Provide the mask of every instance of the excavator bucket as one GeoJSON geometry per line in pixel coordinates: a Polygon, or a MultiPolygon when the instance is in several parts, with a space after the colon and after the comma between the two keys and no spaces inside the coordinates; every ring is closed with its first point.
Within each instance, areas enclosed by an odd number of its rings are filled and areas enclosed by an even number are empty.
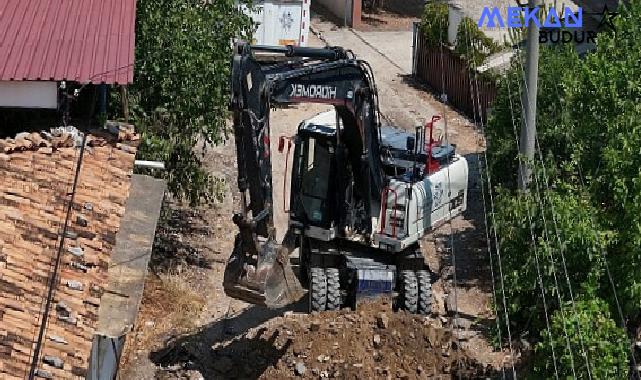
{"type": "Polygon", "coordinates": [[[272,237],[263,243],[247,245],[239,233],[236,239],[235,246],[225,269],[224,284],[225,293],[229,296],[249,303],[266,306],[270,308],[280,308],[299,301],[304,296],[304,291],[292,269],[289,258],[290,250],[279,244],[272,237]]]}

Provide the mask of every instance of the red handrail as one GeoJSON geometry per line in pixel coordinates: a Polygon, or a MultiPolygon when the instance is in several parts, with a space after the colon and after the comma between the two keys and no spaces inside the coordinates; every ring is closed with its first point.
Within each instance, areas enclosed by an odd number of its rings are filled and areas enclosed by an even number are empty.
{"type": "Polygon", "coordinates": [[[432,154],[432,149],[433,145],[436,141],[433,140],[433,132],[434,124],[442,119],[440,115],[434,115],[431,121],[427,123],[424,128],[424,136],[426,135],[426,131],[429,127],[429,142],[424,142],[424,149],[426,149],[428,154],[428,158],[426,164],[426,169],[428,176],[434,172],[439,171],[440,167],[439,163],[433,160],[432,154]]]}

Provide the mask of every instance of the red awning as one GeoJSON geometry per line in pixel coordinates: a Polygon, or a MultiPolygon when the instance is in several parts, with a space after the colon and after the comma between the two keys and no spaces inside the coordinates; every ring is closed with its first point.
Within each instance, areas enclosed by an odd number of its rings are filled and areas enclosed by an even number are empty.
{"type": "Polygon", "coordinates": [[[136,0],[0,0],[0,81],[16,80],[73,81],[84,83],[126,84],[133,82],[133,67],[134,61],[136,0]]]}

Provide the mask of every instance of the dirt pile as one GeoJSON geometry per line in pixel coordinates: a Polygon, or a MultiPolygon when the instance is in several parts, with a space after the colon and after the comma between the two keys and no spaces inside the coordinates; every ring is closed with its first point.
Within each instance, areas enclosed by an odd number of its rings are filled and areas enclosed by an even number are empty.
{"type": "MultiPolygon", "coordinates": [[[[205,378],[243,378],[279,379],[286,378],[322,379],[324,378],[349,379],[379,378],[386,379],[478,378],[492,376],[492,370],[474,361],[465,349],[457,350],[458,345],[452,337],[449,327],[436,327],[440,321],[400,312],[393,313],[388,301],[360,305],[357,311],[346,310],[309,315],[290,312],[236,338],[212,347],[210,367],[206,372],[205,378]]],[[[178,361],[188,363],[194,347],[178,344],[163,354],[173,357],[171,361],[176,362],[177,356],[182,356],[178,361]]]]}
{"type": "Polygon", "coordinates": [[[486,370],[470,359],[465,350],[457,351],[457,344],[451,337],[451,331],[447,328],[434,327],[434,320],[405,313],[393,313],[388,302],[363,304],[357,312],[343,311],[309,315],[293,314],[282,318],[274,330],[276,337],[275,343],[286,351],[274,367],[267,369],[262,377],[266,379],[290,377],[299,377],[312,379],[325,378],[344,378],[351,379],[374,378],[391,378],[412,379],[456,376],[460,373],[462,377],[468,378],[484,374],[486,370]]]}

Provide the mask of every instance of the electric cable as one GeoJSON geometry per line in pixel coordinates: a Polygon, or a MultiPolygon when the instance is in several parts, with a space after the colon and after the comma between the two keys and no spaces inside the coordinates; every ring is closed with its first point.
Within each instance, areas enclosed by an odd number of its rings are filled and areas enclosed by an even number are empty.
{"type": "MultiPolygon", "coordinates": [[[[454,231],[452,221],[452,204],[450,201],[448,206],[449,218],[448,222],[449,226],[449,246],[452,259],[453,274],[454,312],[454,324],[452,327],[456,330],[457,350],[457,365],[458,369],[457,374],[459,379],[461,379],[461,362],[460,355],[461,345],[460,334],[458,300],[458,289],[456,257],[456,253],[454,241],[454,231]]],[[[441,78],[442,91],[441,96],[444,123],[445,127],[444,132],[445,143],[449,145],[447,115],[447,110],[445,105],[447,101],[446,96],[444,67],[443,50],[443,24],[438,30],[440,30],[439,42],[440,50],[441,78]]],[[[447,175],[448,181],[448,200],[451,196],[451,180],[450,169],[453,157],[448,155],[447,175]]],[[[427,163],[429,174],[429,168],[430,162],[427,163]]],[[[431,148],[431,140],[430,142],[430,150],[431,148]]]]}
{"type": "MultiPolygon", "coordinates": [[[[44,340],[49,320],[49,315],[54,296],[59,280],[58,276],[62,254],[72,212],[84,156],[87,140],[87,130],[83,135],[75,171],[73,182],[69,196],[60,242],[57,250],[53,268],[53,273],[50,273],[47,288],[47,294],[45,306],[43,311],[37,340],[35,342],[35,348],[33,352],[32,360],[29,373],[29,380],[33,380],[36,376],[38,364],[40,359],[40,354],[44,344],[44,340]]],[[[92,105],[88,117],[88,124],[93,114],[96,98],[96,91],[94,86],[94,92],[92,105]]]]}
{"type": "MultiPolygon", "coordinates": [[[[487,149],[483,149],[483,154],[484,158],[488,192],[490,203],[490,210],[492,230],[494,239],[498,262],[499,275],[501,280],[500,284],[505,323],[508,336],[508,345],[510,354],[513,379],[517,379],[517,375],[515,361],[516,360],[512,343],[511,324],[507,304],[507,299],[505,289],[505,277],[503,272],[503,268],[500,243],[497,232],[496,225],[495,206],[491,176],[491,173],[487,165],[488,161],[487,156],[487,149]]],[[[488,146],[484,126],[482,120],[482,115],[479,104],[478,112],[481,126],[480,136],[484,139],[486,147],[488,146]]],[[[471,46],[471,40],[469,36],[469,30],[465,31],[468,53],[471,46]]],[[[475,69],[474,74],[475,83],[478,90],[478,82],[477,73],[475,69]]],[[[486,225],[488,220],[486,208],[485,211],[486,225]]],[[[473,107],[473,114],[476,118],[476,111],[473,107]]],[[[479,98],[477,90],[477,103],[479,98]]],[[[472,101],[474,105],[474,99],[472,101]]]]}
{"type": "MultiPolygon", "coordinates": [[[[567,320],[557,276],[556,262],[552,254],[551,250],[548,250],[550,261],[552,265],[552,273],[558,302],[562,321],[563,319],[562,328],[567,349],[570,359],[570,364],[573,375],[576,379],[576,371],[573,353],[566,325],[567,320]]],[[[543,240],[547,247],[551,247],[548,234],[548,223],[545,214],[545,206],[541,196],[542,192],[539,183],[538,175],[534,173],[535,195],[535,199],[540,207],[543,224],[543,240]]],[[[527,81],[525,81],[525,71],[521,59],[521,52],[517,45],[517,60],[519,63],[525,88],[525,93],[528,93],[527,81]]],[[[517,143],[517,151],[520,152],[520,145],[516,126],[513,119],[513,129],[514,137],[517,143]]],[[[525,114],[525,106],[523,102],[523,98],[519,96],[522,113],[525,114]]],[[[521,81],[518,81],[519,93],[523,93],[521,86],[521,81]]],[[[556,236],[559,237],[561,235],[557,227],[556,230],[556,236]]],[[[510,97],[510,104],[512,104],[512,100],[510,97]]],[[[522,160],[518,161],[522,164],[522,160]]],[[[531,213],[527,216],[531,217],[531,213]]],[[[551,339],[551,347],[553,343],[551,339]]],[[[589,376],[591,379],[591,372],[589,376]]]]}

